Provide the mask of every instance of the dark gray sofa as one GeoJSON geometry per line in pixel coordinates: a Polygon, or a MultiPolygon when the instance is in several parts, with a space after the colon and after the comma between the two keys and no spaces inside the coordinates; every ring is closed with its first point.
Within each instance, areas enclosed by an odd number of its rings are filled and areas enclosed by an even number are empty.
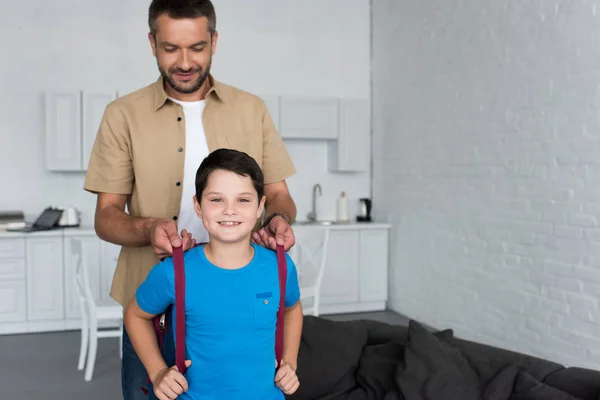
{"type": "Polygon", "coordinates": [[[411,321],[409,327],[392,325],[368,320],[338,322],[307,316],[304,320],[304,325],[298,363],[298,374],[301,384],[299,390],[289,399],[332,400],[344,399],[355,400],[469,400],[473,399],[494,400],[600,400],[600,372],[581,368],[566,368],[560,364],[497,348],[455,338],[451,330],[432,332],[415,321],[411,321]]]}

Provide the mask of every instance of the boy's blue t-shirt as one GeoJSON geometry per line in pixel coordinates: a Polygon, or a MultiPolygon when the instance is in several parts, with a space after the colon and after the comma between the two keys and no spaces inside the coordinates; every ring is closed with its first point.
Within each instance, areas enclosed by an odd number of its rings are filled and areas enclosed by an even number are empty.
{"type": "MultiPolygon", "coordinates": [[[[274,384],[275,370],[275,331],[280,296],[276,252],[252,243],[255,252],[252,261],[243,268],[232,270],[223,269],[214,265],[206,258],[203,245],[187,251],[184,255],[186,282],[186,359],[193,361],[185,375],[189,385],[188,392],[177,398],[186,399],[218,400],[252,399],[269,400],[284,399],[283,392],[274,384]]],[[[173,258],[168,258],[154,267],[136,292],[136,300],[142,310],[151,314],[161,314],[170,305],[175,305],[174,274],[173,258]]],[[[298,302],[300,295],[296,267],[287,254],[287,276],[285,306],[290,307],[298,302]]],[[[171,326],[175,330],[175,320],[171,326]]]]}

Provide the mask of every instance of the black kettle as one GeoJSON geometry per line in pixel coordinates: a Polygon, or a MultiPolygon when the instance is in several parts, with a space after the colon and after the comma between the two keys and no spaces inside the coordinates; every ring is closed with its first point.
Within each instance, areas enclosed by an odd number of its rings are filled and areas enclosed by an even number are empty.
{"type": "Polygon", "coordinates": [[[360,198],[359,201],[359,207],[356,218],[357,222],[371,222],[371,215],[372,203],[371,199],[367,198],[360,198]]]}

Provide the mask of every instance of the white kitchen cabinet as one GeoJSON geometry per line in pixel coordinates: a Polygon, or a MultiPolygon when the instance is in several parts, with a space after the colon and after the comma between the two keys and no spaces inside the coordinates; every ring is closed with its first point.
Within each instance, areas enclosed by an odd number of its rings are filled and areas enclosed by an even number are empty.
{"type": "MultiPolygon", "coordinates": [[[[110,299],[110,287],[121,247],[98,239],[93,229],[70,228],[45,232],[27,233],[0,233],[0,334],[9,334],[80,329],[80,313],[74,278],[74,260],[71,253],[71,237],[86,241],[90,250],[87,261],[89,266],[90,282],[94,296],[100,303],[110,299]]],[[[322,314],[349,313],[385,310],[388,295],[387,290],[389,225],[376,223],[350,224],[331,225],[327,262],[323,277],[320,310],[322,314]]],[[[315,238],[315,230],[327,228],[323,226],[294,224],[293,229],[298,240],[307,237],[315,238]]]]}
{"type": "Polygon", "coordinates": [[[335,230],[330,232],[327,261],[323,275],[321,301],[322,305],[333,304],[340,304],[355,303],[359,301],[359,232],[356,230],[335,230]]]}
{"type": "Polygon", "coordinates": [[[46,169],[53,171],[85,171],[88,165],[92,147],[107,105],[118,97],[115,89],[114,91],[98,92],[81,91],[47,92],[46,97],[45,117],[46,123],[46,169]]]}
{"type": "Polygon", "coordinates": [[[340,115],[339,134],[337,140],[328,142],[328,163],[330,171],[351,172],[364,172],[369,170],[370,162],[370,134],[369,101],[361,99],[342,99],[340,102],[340,115]]]}
{"type": "Polygon", "coordinates": [[[282,96],[280,102],[281,127],[280,132],[283,139],[321,139],[332,140],[338,138],[339,120],[339,100],[335,98],[300,97],[282,96]]]}
{"type": "Polygon", "coordinates": [[[63,237],[49,236],[47,237],[32,237],[26,239],[27,293],[27,321],[52,320],[62,320],[64,316],[63,250],[63,237]]]}
{"type": "Polygon", "coordinates": [[[71,92],[47,92],[45,100],[46,144],[46,169],[54,171],[76,171],[81,169],[82,159],[82,154],[81,145],[82,141],[81,134],[81,100],[79,91],[73,91],[71,92]]]}
{"type": "Polygon", "coordinates": [[[25,280],[5,280],[0,277],[0,323],[23,322],[27,319],[25,280]]]}
{"type": "Polygon", "coordinates": [[[364,267],[360,269],[360,275],[359,298],[361,302],[379,302],[387,300],[388,292],[388,231],[385,229],[378,229],[374,230],[366,230],[360,231],[360,265],[364,267]]]}
{"type": "Polygon", "coordinates": [[[82,125],[82,159],[81,170],[87,170],[92,149],[103,116],[107,105],[116,99],[117,95],[116,91],[104,92],[91,92],[83,91],[83,106],[82,110],[83,114],[82,125]]]}
{"type": "Polygon", "coordinates": [[[388,278],[389,260],[388,255],[389,225],[376,223],[352,224],[326,225],[301,225],[295,224],[293,228],[296,237],[299,242],[305,237],[315,238],[315,230],[330,229],[330,235],[327,256],[321,289],[321,314],[348,313],[385,310],[388,296],[388,278]]]}
{"type": "Polygon", "coordinates": [[[10,323],[26,321],[27,318],[25,280],[26,276],[25,259],[25,241],[21,238],[8,238],[10,239],[0,240],[0,323],[10,323]]]}

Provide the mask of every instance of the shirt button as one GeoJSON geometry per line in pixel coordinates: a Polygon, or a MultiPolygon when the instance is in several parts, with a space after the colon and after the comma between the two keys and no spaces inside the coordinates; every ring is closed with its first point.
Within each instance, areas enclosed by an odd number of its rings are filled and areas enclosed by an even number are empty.
{"type": "Polygon", "coordinates": [[[173,220],[177,221],[176,220],[179,218],[177,216],[173,216],[173,220]]]}
{"type": "Polygon", "coordinates": [[[264,303],[265,305],[268,304],[268,300],[264,300],[264,303]]]}
{"type": "Polygon", "coordinates": [[[179,117],[178,116],[177,121],[181,121],[182,119],[183,118],[179,117]]]}
{"type": "Polygon", "coordinates": [[[180,182],[176,182],[176,186],[180,186],[182,184],[180,182]]]}
{"type": "Polygon", "coordinates": [[[182,152],[183,150],[183,148],[182,147],[178,147],[178,152],[182,152]]]}

